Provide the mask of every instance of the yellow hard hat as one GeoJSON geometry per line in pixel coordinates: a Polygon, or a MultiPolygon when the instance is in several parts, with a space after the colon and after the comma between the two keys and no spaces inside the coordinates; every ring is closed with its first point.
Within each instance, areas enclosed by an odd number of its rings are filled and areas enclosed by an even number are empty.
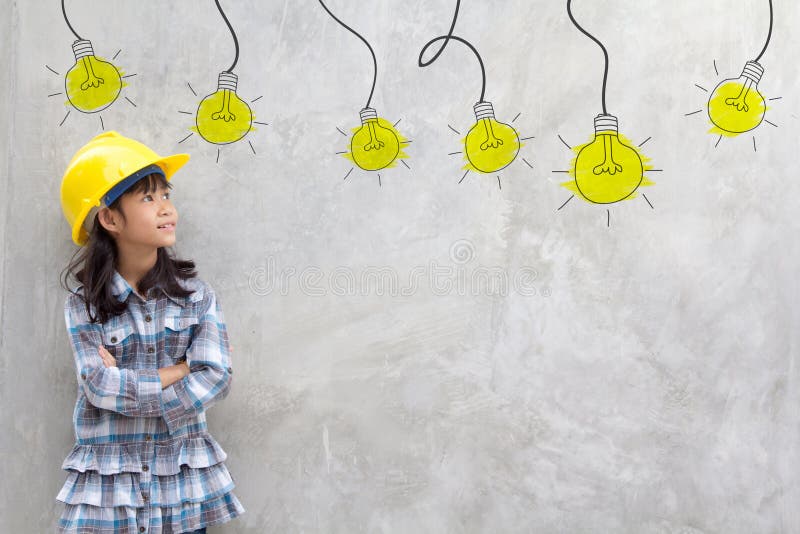
{"type": "Polygon", "coordinates": [[[61,204],[64,215],[71,228],[73,242],[82,247],[88,240],[89,234],[83,223],[93,223],[93,219],[86,219],[90,212],[97,209],[103,204],[108,205],[138,179],[153,171],[164,173],[165,179],[170,180],[173,174],[189,160],[189,154],[178,154],[162,157],[143,144],[113,131],[108,131],[96,136],[78,150],[69,163],[62,179],[61,188],[61,204]]]}

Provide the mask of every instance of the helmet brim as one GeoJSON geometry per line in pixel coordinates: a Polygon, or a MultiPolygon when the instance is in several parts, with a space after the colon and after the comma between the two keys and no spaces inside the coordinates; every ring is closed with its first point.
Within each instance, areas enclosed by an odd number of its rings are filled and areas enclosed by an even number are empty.
{"type": "Polygon", "coordinates": [[[170,180],[173,174],[189,161],[190,157],[189,154],[184,153],[180,153],[164,157],[154,162],[153,162],[161,167],[165,174],[166,179],[170,180]]]}

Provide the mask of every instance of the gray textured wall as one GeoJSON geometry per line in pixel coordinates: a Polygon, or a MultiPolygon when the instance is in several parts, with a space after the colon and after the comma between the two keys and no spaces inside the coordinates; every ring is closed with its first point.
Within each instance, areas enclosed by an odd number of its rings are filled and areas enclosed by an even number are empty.
{"type": "MultiPolygon", "coordinates": [[[[571,156],[556,135],[574,144],[587,140],[600,105],[601,51],[570,24],[562,1],[464,2],[456,31],[478,47],[487,66],[487,99],[529,139],[517,161],[496,177],[471,174],[459,185],[458,138],[446,125],[467,129],[480,88],[478,65],[466,49],[455,45],[427,70],[415,66],[423,42],[447,29],[453,2],[330,2],[331,8],[373,43],[380,67],[373,105],[412,139],[408,164],[376,176],[356,169],[346,181],[342,130],[355,125],[372,81],[369,57],[361,42],[330,20],[316,2],[224,2],[241,44],[238,90],[265,123],[244,142],[218,150],[195,135],[183,143],[196,101],[186,85],[208,94],[233,55],[230,37],[212,2],[73,1],[68,2],[72,22],[105,57],[121,50],[117,63],[133,76],[122,100],[103,113],[104,126],[145,141],[162,153],[188,150],[193,158],[172,182],[181,220],[177,253],[197,260],[201,276],[218,289],[234,347],[235,387],[226,401],[209,411],[210,428],[226,450],[246,515],[212,532],[485,532],[683,534],[800,533],[797,258],[798,33],[800,10],[793,2],[777,2],[773,40],[763,59],[762,91],[773,100],[766,123],[750,134],[716,143],[699,110],[716,81],[714,59],[722,75],[735,75],[763,44],[767,26],[767,1],[575,1],[576,17],[607,44],[611,59],[607,102],[627,135],[640,143],[660,171],[646,192],[654,210],[641,197],[610,207],[610,228],[605,209],[573,198],[559,184],[571,156]],[[359,284],[364,272],[393,272],[406,287],[411,274],[436,267],[466,275],[466,292],[422,282],[404,295],[359,284]],[[478,267],[537,276],[496,296],[469,281],[478,267]],[[328,276],[351,272],[361,294],[336,294],[328,276]],[[269,268],[295,271],[284,291],[268,284],[269,268]]],[[[61,508],[54,498],[65,476],[59,465],[71,446],[75,377],[63,320],[58,274],[74,250],[59,205],[59,179],[72,152],[101,129],[97,116],[67,112],[57,93],[65,69],[72,65],[71,41],[57,2],[4,2],[0,19],[0,122],[2,281],[2,482],[0,532],[50,532],[61,508]]]]}

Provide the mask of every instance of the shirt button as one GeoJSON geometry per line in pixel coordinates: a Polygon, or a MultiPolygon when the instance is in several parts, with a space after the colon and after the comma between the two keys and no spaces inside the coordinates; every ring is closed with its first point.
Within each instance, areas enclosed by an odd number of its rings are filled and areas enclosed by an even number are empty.
{"type": "Polygon", "coordinates": [[[148,495],[145,493],[143,493],[142,496],[143,500],[146,501],[148,500],[148,495]]]}
{"type": "Polygon", "coordinates": [[[146,465],[142,465],[142,470],[145,472],[147,472],[149,469],[148,465],[144,464],[146,465]]]}
{"type": "Polygon", "coordinates": [[[227,367],[227,369],[228,373],[232,373],[232,369],[231,367],[227,367]]]}
{"type": "Polygon", "coordinates": [[[146,434],[148,435],[145,435],[145,440],[147,441],[151,441],[152,437],[150,434],[146,434]]]}
{"type": "Polygon", "coordinates": [[[82,379],[86,379],[86,375],[85,373],[81,373],[81,375],[80,375],[82,379]]]}
{"type": "Polygon", "coordinates": [[[146,314],[145,321],[147,322],[151,322],[152,318],[152,316],[148,314],[147,316],[146,314]]]}
{"type": "Polygon", "coordinates": [[[110,341],[112,342],[110,343],[115,343],[117,342],[117,338],[116,336],[112,336],[110,341]]]}
{"type": "Polygon", "coordinates": [[[140,533],[141,532],[145,532],[146,530],[146,528],[142,526],[142,527],[139,528],[140,533]]]}
{"type": "Polygon", "coordinates": [[[153,353],[154,351],[154,347],[150,346],[149,346],[147,350],[148,353],[153,353]]]}

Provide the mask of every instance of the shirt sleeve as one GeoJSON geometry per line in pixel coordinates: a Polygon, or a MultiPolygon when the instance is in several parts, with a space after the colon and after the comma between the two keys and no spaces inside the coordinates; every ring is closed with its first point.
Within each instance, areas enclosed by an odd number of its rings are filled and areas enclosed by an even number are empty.
{"type": "Polygon", "coordinates": [[[230,349],[228,335],[221,306],[212,288],[206,284],[203,300],[200,305],[198,324],[186,353],[186,360],[191,372],[186,376],[163,389],[161,393],[163,416],[170,434],[180,427],[185,418],[192,417],[205,410],[228,395],[231,385],[230,349]]]}
{"type": "Polygon", "coordinates": [[[103,343],[103,332],[101,323],[91,323],[85,310],[85,305],[79,297],[68,295],[64,308],[66,326],[69,336],[79,383],[89,403],[99,408],[113,411],[127,416],[148,417],[156,417],[161,415],[161,382],[157,369],[121,369],[117,367],[105,367],[98,349],[103,343]]]}

